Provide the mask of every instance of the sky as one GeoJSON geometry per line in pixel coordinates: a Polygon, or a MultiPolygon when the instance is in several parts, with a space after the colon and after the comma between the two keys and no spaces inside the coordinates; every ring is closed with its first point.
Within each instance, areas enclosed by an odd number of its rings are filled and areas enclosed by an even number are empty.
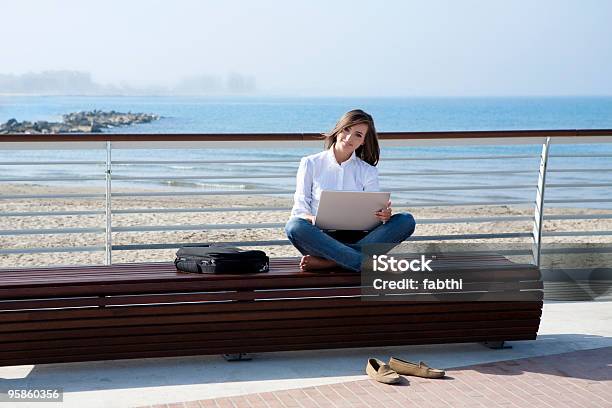
{"type": "Polygon", "coordinates": [[[264,0],[174,0],[170,1],[140,0],[73,1],[69,0],[3,0],[0,4],[0,74],[20,74],[50,70],[74,70],[90,72],[95,81],[105,84],[127,83],[138,86],[167,86],[185,78],[203,75],[224,76],[234,73],[255,77],[257,93],[264,95],[327,96],[509,96],[612,95],[612,0],[430,0],[426,1],[264,0]]]}

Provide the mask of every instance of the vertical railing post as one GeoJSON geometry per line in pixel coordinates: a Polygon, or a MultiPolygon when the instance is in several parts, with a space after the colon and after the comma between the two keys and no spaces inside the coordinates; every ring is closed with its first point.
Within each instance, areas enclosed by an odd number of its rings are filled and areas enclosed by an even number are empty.
{"type": "Polygon", "coordinates": [[[105,265],[112,265],[112,187],[112,177],[111,173],[112,169],[112,158],[111,154],[112,150],[111,141],[106,141],[106,161],[105,178],[106,182],[105,195],[105,212],[106,226],[105,233],[106,231],[105,248],[105,265]]]}
{"type": "Polygon", "coordinates": [[[533,259],[536,266],[540,267],[541,263],[542,235],[544,208],[544,197],[546,182],[546,175],[550,141],[550,137],[547,137],[542,147],[542,148],[537,189],[532,236],[533,243],[532,248],[533,259]]]}

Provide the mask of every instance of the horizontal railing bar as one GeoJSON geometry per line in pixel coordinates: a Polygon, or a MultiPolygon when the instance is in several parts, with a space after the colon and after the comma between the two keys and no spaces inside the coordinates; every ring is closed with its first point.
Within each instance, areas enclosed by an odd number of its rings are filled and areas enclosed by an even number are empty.
{"type": "Polygon", "coordinates": [[[531,249],[527,249],[521,250],[516,249],[514,250],[495,250],[495,253],[503,255],[518,256],[531,256],[534,254],[533,253],[531,249]]]}
{"type": "Polygon", "coordinates": [[[579,154],[573,153],[571,154],[551,154],[550,153],[549,158],[553,158],[557,157],[560,158],[577,157],[575,158],[584,157],[612,157],[612,154],[579,154]]]}
{"type": "MultiPolygon", "coordinates": [[[[208,224],[186,225],[146,226],[114,227],[114,232],[177,231],[206,230],[229,229],[245,229],[249,228],[258,229],[264,229],[283,228],[285,223],[250,223],[248,224],[208,224]]],[[[454,218],[419,219],[418,224],[445,224],[468,223],[497,222],[504,221],[516,222],[521,221],[528,221],[533,218],[526,216],[512,216],[508,217],[478,217],[454,218]]],[[[99,233],[105,230],[101,228],[66,228],[62,229],[32,229],[10,230],[0,230],[0,236],[34,235],[41,234],[63,234],[86,233],[99,233]]],[[[565,216],[549,216],[545,219],[595,219],[612,218],[612,214],[605,215],[565,216]]],[[[608,235],[605,230],[603,234],[596,232],[582,235],[608,235]]],[[[559,233],[559,236],[572,236],[572,233],[559,233]]],[[[551,235],[550,232],[545,235],[551,235]]]]}
{"type": "MultiPolygon", "coordinates": [[[[290,211],[293,207],[219,207],[215,208],[202,208],[164,209],[160,208],[154,209],[143,208],[119,210],[113,210],[113,214],[164,213],[183,213],[200,212],[204,213],[211,212],[244,212],[275,211],[290,211]]],[[[518,204],[532,204],[534,201],[522,200],[509,200],[507,201],[492,201],[470,202],[458,202],[454,203],[448,202],[422,203],[418,204],[410,203],[395,203],[392,207],[399,208],[421,207],[436,206],[449,206],[472,205],[495,205],[518,204]]]]}
{"type": "MultiPolygon", "coordinates": [[[[112,165],[179,164],[220,164],[243,163],[299,163],[300,158],[294,159],[260,159],[256,160],[252,159],[238,160],[233,159],[227,160],[135,160],[131,161],[121,160],[113,161],[112,165]]],[[[515,155],[474,156],[430,156],[408,157],[381,157],[380,161],[398,161],[449,160],[487,160],[510,159],[529,159],[538,158],[540,155],[532,154],[519,154],[515,155]]],[[[17,161],[13,162],[0,162],[0,166],[27,166],[54,165],[66,165],[88,164],[105,165],[104,161],[96,161],[77,160],[73,161],[49,161],[21,162],[17,161]]],[[[548,157],[612,157],[612,154],[562,154],[552,155],[548,157]]]]}
{"type": "Polygon", "coordinates": [[[533,200],[507,200],[505,201],[474,201],[452,202],[445,201],[435,202],[414,203],[410,203],[392,204],[396,207],[425,207],[448,206],[461,206],[490,205],[496,205],[519,204],[533,204],[533,200]]]}
{"type": "Polygon", "coordinates": [[[388,172],[390,173],[383,172],[379,173],[379,176],[421,176],[425,175],[429,176],[446,175],[476,175],[481,174],[485,175],[498,174],[535,174],[538,172],[535,170],[500,170],[498,171],[435,171],[413,172],[388,172]]]}
{"type": "Polygon", "coordinates": [[[105,176],[89,176],[85,177],[28,177],[6,178],[0,178],[0,182],[26,182],[49,181],[84,181],[105,180],[105,176]]]}
{"type": "MultiPolygon", "coordinates": [[[[249,212],[272,211],[290,211],[293,207],[218,207],[214,208],[179,208],[175,209],[157,208],[150,209],[148,208],[142,208],[119,210],[113,210],[113,214],[128,214],[151,213],[189,213],[227,212],[249,212]]],[[[518,204],[532,204],[532,201],[514,200],[508,201],[471,202],[462,202],[454,203],[446,202],[424,203],[419,204],[407,203],[395,203],[392,207],[399,208],[438,206],[442,205],[446,206],[469,205],[495,205],[518,204]]]]}
{"type": "MultiPolygon", "coordinates": [[[[163,208],[142,208],[119,210],[121,209],[114,209],[112,214],[130,214],[153,213],[189,213],[228,212],[250,212],[273,211],[290,211],[292,207],[219,207],[217,208],[177,208],[173,209],[163,208]]],[[[431,206],[482,205],[528,204],[533,201],[512,200],[510,201],[468,202],[461,202],[455,203],[443,202],[412,204],[414,203],[397,203],[393,205],[396,208],[422,207],[431,206]]],[[[32,212],[0,212],[0,216],[10,217],[15,216],[55,216],[78,215],[98,215],[106,213],[102,210],[97,211],[76,211],[32,212]]],[[[552,219],[586,219],[609,218],[608,216],[600,217],[598,215],[588,216],[580,216],[545,216],[545,218],[552,219]]]]}
{"type": "Polygon", "coordinates": [[[32,211],[26,212],[0,212],[0,217],[25,217],[48,216],[56,216],[79,215],[96,215],[105,214],[105,211],[101,210],[97,211],[50,211],[36,212],[32,211]]]}
{"type": "MultiPolygon", "coordinates": [[[[136,250],[159,249],[174,249],[185,246],[202,246],[209,245],[211,242],[204,242],[198,243],[186,242],[182,243],[151,244],[137,244],[115,245],[112,246],[112,250],[136,250]]],[[[275,246],[290,245],[289,240],[272,240],[268,241],[228,241],[216,242],[219,244],[230,246],[275,246]]]]}
{"type": "Polygon", "coordinates": [[[225,191],[221,190],[214,190],[216,191],[194,192],[187,191],[167,192],[152,192],[130,193],[112,193],[112,197],[144,197],[167,196],[196,196],[219,195],[249,195],[272,194],[294,194],[294,191],[286,190],[227,190],[225,191]]]}
{"type": "MultiPolygon", "coordinates": [[[[495,249],[489,250],[491,249],[488,249],[484,252],[490,252],[493,250],[496,254],[505,255],[512,255],[531,256],[532,254],[532,250],[530,249],[525,249],[521,250],[517,249],[509,250],[495,249]]],[[[478,250],[474,251],[469,250],[467,251],[456,251],[460,253],[464,252],[465,254],[469,254],[475,252],[483,252],[478,250]]],[[[444,250],[441,250],[442,253],[444,253],[444,250]]]]}
{"type": "MultiPolygon", "coordinates": [[[[230,164],[234,163],[238,164],[251,163],[292,163],[299,164],[299,160],[277,160],[271,159],[269,160],[222,160],[200,161],[131,161],[113,162],[112,165],[153,164],[230,164]]],[[[532,155],[519,155],[515,156],[500,156],[496,157],[488,156],[468,156],[464,157],[446,156],[412,157],[403,158],[399,157],[395,158],[381,158],[380,162],[387,161],[392,161],[439,160],[474,160],[495,159],[518,158],[535,158],[538,156],[532,155]]],[[[72,161],[52,162],[46,162],[0,162],[0,166],[5,165],[65,165],[88,164],[104,165],[105,162],[72,161]]]]}
{"type": "MultiPolygon", "coordinates": [[[[204,179],[211,180],[234,179],[247,179],[296,178],[295,172],[288,174],[251,175],[228,176],[224,175],[205,176],[201,175],[169,176],[129,176],[113,175],[113,180],[176,180],[197,180],[204,179]]],[[[381,172],[378,176],[431,176],[454,175],[476,175],[480,174],[484,175],[499,174],[536,174],[535,170],[530,171],[522,170],[508,170],[506,171],[441,171],[419,172],[381,172]]],[[[78,178],[73,179],[78,180],[78,178]]]]}
{"type": "MultiPolygon", "coordinates": [[[[0,135],[0,143],[7,142],[52,142],[59,141],[82,142],[153,142],[176,141],[201,141],[205,142],[218,141],[222,142],[253,141],[323,141],[322,133],[267,133],[245,134],[230,133],[202,134],[183,133],[165,134],[129,134],[111,133],[89,134],[69,133],[71,134],[10,134],[0,135]]],[[[507,130],[449,131],[409,132],[378,132],[380,140],[416,140],[467,139],[494,138],[498,139],[521,138],[565,137],[572,138],[603,136],[604,137],[612,135],[612,129],[564,129],[562,130],[507,130]]]]}
{"type": "Polygon", "coordinates": [[[542,251],[545,254],[565,254],[572,253],[570,254],[589,253],[612,253],[612,246],[608,247],[601,248],[595,247],[587,248],[575,247],[553,248],[543,248],[542,251]]]}
{"type": "MultiPolygon", "coordinates": [[[[612,283],[610,280],[598,279],[592,279],[589,275],[596,269],[607,272],[608,273],[612,272],[612,268],[564,268],[560,271],[567,275],[571,275],[572,279],[576,279],[578,281],[583,281],[588,280],[592,284],[604,284],[608,285],[612,283]]],[[[546,275],[550,274],[554,276],[559,272],[558,268],[542,268],[541,270],[545,282],[548,280],[546,275]]],[[[607,289],[611,289],[612,285],[607,288],[607,289]]]]}
{"type": "Polygon", "coordinates": [[[612,199],[555,199],[553,200],[545,199],[545,203],[553,203],[557,204],[566,203],[607,203],[612,202],[612,199]]]}
{"type": "MultiPolygon", "coordinates": [[[[190,195],[250,195],[273,194],[294,194],[294,190],[216,190],[205,192],[197,192],[181,191],[173,193],[151,192],[153,193],[113,193],[113,196],[147,196],[190,195]]],[[[535,187],[534,185],[527,185],[517,184],[515,185],[478,186],[472,186],[468,185],[464,186],[451,187],[447,186],[443,187],[422,187],[400,188],[383,188],[382,191],[395,192],[408,192],[431,191],[448,191],[475,190],[485,190],[494,189],[498,190],[507,189],[531,189],[535,187]]]]}
{"type": "MultiPolygon", "coordinates": [[[[164,196],[183,195],[187,196],[194,195],[207,195],[232,194],[236,195],[255,194],[293,194],[295,191],[283,190],[254,190],[250,191],[246,190],[241,190],[237,191],[233,190],[227,191],[219,190],[217,191],[207,191],[195,192],[181,191],[165,193],[113,193],[112,195],[116,197],[145,196],[164,196]]],[[[534,202],[529,200],[509,200],[505,201],[475,201],[449,202],[443,201],[437,202],[411,203],[397,204],[394,206],[411,207],[451,206],[464,205],[492,205],[515,204],[529,204],[534,202]]],[[[104,194],[30,194],[0,195],[0,200],[16,200],[30,198],[97,198],[104,197],[104,194]]],[[[594,199],[590,200],[547,200],[547,202],[565,203],[580,202],[612,202],[612,200],[602,199],[594,199]]],[[[256,211],[265,211],[263,208],[256,211]]],[[[240,210],[248,211],[246,208],[240,210]]],[[[240,211],[237,208],[233,211],[240,211]]],[[[205,212],[205,209],[199,210],[205,212]]]]}
{"type": "MultiPolygon", "coordinates": [[[[121,210],[113,210],[113,214],[164,213],[184,213],[199,212],[203,213],[212,212],[248,212],[271,211],[290,211],[292,207],[219,207],[217,208],[196,208],[174,209],[142,209],[144,208],[121,210]]],[[[471,202],[460,202],[456,203],[444,202],[414,204],[410,203],[397,203],[393,205],[396,208],[422,207],[431,206],[436,206],[481,205],[495,205],[518,204],[532,204],[532,201],[512,200],[508,201],[471,202]]]]}
{"type": "MultiPolygon", "coordinates": [[[[229,195],[261,195],[268,194],[277,195],[294,194],[294,190],[213,190],[215,191],[195,192],[188,191],[166,192],[150,192],[128,193],[112,193],[112,197],[144,197],[167,196],[184,196],[229,195]]],[[[480,190],[486,190],[493,189],[497,190],[522,189],[533,189],[535,185],[498,185],[496,186],[482,186],[430,187],[394,188],[385,188],[384,190],[389,192],[442,191],[480,190]]]]}
{"type": "MultiPolygon", "coordinates": [[[[450,235],[428,236],[414,236],[409,239],[412,241],[426,241],[449,240],[476,239],[488,239],[511,238],[531,237],[531,233],[502,233],[498,234],[472,234],[450,235]]],[[[149,244],[137,244],[115,245],[111,246],[113,250],[127,250],[150,249],[172,249],[184,246],[201,246],[208,245],[210,242],[195,243],[190,242],[186,243],[149,244]]],[[[289,240],[272,240],[268,241],[228,241],[216,242],[219,244],[234,246],[283,246],[290,245],[289,240]]]]}
{"type": "Polygon", "coordinates": [[[112,214],[130,214],[153,213],[196,213],[203,212],[201,213],[214,212],[239,212],[262,211],[287,211],[291,210],[291,207],[219,207],[217,208],[191,208],[163,209],[159,208],[155,209],[146,209],[138,208],[140,209],[112,210],[112,214]]]}
{"type": "Polygon", "coordinates": [[[50,234],[54,235],[59,234],[90,233],[100,233],[106,230],[102,228],[62,228],[60,229],[30,229],[8,230],[0,230],[0,236],[8,236],[29,235],[33,235],[50,234]]]}
{"type": "Polygon", "coordinates": [[[486,190],[519,189],[532,189],[536,187],[535,184],[509,184],[507,185],[481,186],[466,185],[456,186],[426,187],[421,187],[397,188],[385,188],[384,191],[395,192],[402,192],[425,191],[445,191],[447,190],[451,191],[460,190],[486,190]]]}
{"type": "MultiPolygon", "coordinates": [[[[167,160],[163,160],[127,161],[112,161],[113,165],[168,164],[231,164],[235,163],[239,164],[250,163],[290,163],[299,164],[300,158],[294,159],[250,159],[240,160],[236,159],[222,160],[187,160],[183,161],[167,160]]],[[[532,155],[495,155],[491,156],[487,155],[469,156],[430,156],[408,157],[381,157],[380,161],[420,161],[427,160],[431,161],[440,160],[475,160],[516,159],[539,158],[539,155],[534,154],[532,155]]]]}
{"type": "MultiPolygon", "coordinates": [[[[90,252],[103,251],[105,247],[95,247],[65,247],[43,248],[20,249],[10,250],[0,250],[0,254],[44,253],[57,252],[90,252]]],[[[201,246],[209,244],[208,242],[198,243],[190,243],[147,244],[114,245],[113,250],[163,249],[174,249],[183,246],[201,246]]],[[[542,252],[546,254],[585,253],[608,253],[612,252],[612,247],[608,248],[559,248],[551,249],[543,248],[542,252]]],[[[222,242],[227,245],[238,246],[287,246],[291,244],[288,240],[274,240],[270,241],[248,241],[222,242]]],[[[531,250],[500,250],[499,252],[503,254],[514,255],[531,255],[531,250]]],[[[431,236],[427,240],[437,240],[441,237],[431,236]]]]}
{"type": "Polygon", "coordinates": [[[33,161],[35,162],[27,161],[16,161],[12,162],[0,162],[1,166],[8,165],[12,166],[15,165],[79,165],[84,164],[90,165],[92,164],[103,165],[106,163],[102,161],[33,161]]]}
{"type": "Polygon", "coordinates": [[[565,236],[605,236],[612,235],[612,230],[605,231],[607,230],[603,230],[601,231],[551,231],[541,233],[545,236],[558,236],[556,237],[565,236]]]}
{"type": "Polygon", "coordinates": [[[499,216],[497,217],[468,217],[446,218],[422,219],[417,219],[417,224],[440,224],[471,223],[495,222],[504,221],[514,222],[523,221],[532,221],[534,217],[526,216],[499,216]]]}
{"type": "Polygon", "coordinates": [[[444,240],[453,240],[476,239],[493,239],[520,238],[531,238],[533,234],[529,233],[482,233],[480,234],[453,234],[430,236],[414,236],[410,237],[409,241],[421,241],[444,240]]]}
{"type": "MultiPolygon", "coordinates": [[[[511,238],[522,238],[531,237],[531,233],[502,233],[498,234],[472,234],[450,235],[427,235],[410,237],[410,241],[429,241],[450,240],[473,239],[488,239],[511,238]]],[[[178,248],[182,246],[199,246],[208,245],[209,242],[194,243],[190,242],[181,243],[159,244],[139,244],[113,245],[113,250],[119,250],[121,251],[139,249],[171,249],[178,248]]],[[[274,240],[270,241],[227,241],[217,242],[217,244],[236,246],[255,246],[292,245],[288,240],[274,240]]]]}
{"type": "Polygon", "coordinates": [[[594,219],[612,219],[612,214],[573,214],[571,215],[544,215],[544,220],[573,220],[594,219]]]}
{"type": "MultiPolygon", "coordinates": [[[[243,163],[299,163],[300,158],[294,159],[253,159],[237,160],[233,159],[225,160],[134,160],[130,161],[122,160],[113,161],[112,165],[169,164],[220,164],[243,163]]],[[[380,161],[409,161],[438,160],[487,160],[510,159],[530,159],[540,157],[535,154],[517,154],[519,155],[467,156],[430,156],[408,157],[382,157],[380,161]]],[[[64,165],[68,164],[73,165],[87,164],[104,165],[104,161],[73,160],[68,160],[64,161],[22,161],[0,162],[0,166],[19,166],[64,165]]],[[[612,157],[612,154],[552,154],[548,157],[612,157]]]]}
{"type": "Polygon", "coordinates": [[[488,156],[490,155],[474,156],[429,156],[407,157],[396,157],[386,158],[382,157],[380,161],[405,161],[442,160],[485,160],[508,159],[528,159],[539,158],[539,155],[496,155],[488,156]]]}
{"type": "Polygon", "coordinates": [[[54,253],[65,252],[69,253],[78,252],[93,252],[104,251],[106,247],[100,246],[84,246],[82,247],[65,247],[33,248],[28,248],[6,249],[0,249],[0,254],[21,254],[44,253],[54,253]]]}
{"type": "Polygon", "coordinates": [[[548,184],[547,182],[546,187],[547,188],[556,188],[567,187],[578,188],[578,187],[582,188],[586,188],[593,187],[591,188],[604,187],[612,187],[612,183],[552,183],[548,184]]]}
{"type": "MultiPolygon", "coordinates": [[[[194,230],[221,229],[237,229],[256,228],[263,229],[284,227],[285,223],[251,223],[247,224],[209,224],[187,225],[149,226],[114,227],[113,230],[119,232],[154,231],[171,231],[194,230]]],[[[505,221],[515,222],[522,221],[530,221],[532,218],[528,216],[512,216],[508,217],[477,217],[455,218],[418,219],[418,224],[443,224],[468,223],[496,222],[505,221]]],[[[101,228],[65,228],[63,229],[32,229],[10,230],[0,230],[0,235],[8,236],[21,235],[48,234],[96,233],[105,231],[101,228]]],[[[599,214],[597,215],[574,215],[546,216],[545,219],[550,220],[595,219],[608,219],[612,218],[612,214],[599,214]]],[[[591,235],[601,235],[596,231],[591,235]]],[[[563,235],[572,235],[569,233],[563,233],[563,235]]]]}
{"type": "Polygon", "coordinates": [[[239,160],[235,159],[221,160],[186,160],[182,161],[170,160],[150,160],[118,161],[113,160],[111,165],[137,165],[144,164],[142,165],[159,164],[211,164],[254,163],[292,163],[299,164],[300,158],[294,159],[251,159],[239,160]]]}
{"type": "Polygon", "coordinates": [[[113,181],[130,180],[186,180],[209,179],[219,180],[224,179],[249,179],[272,178],[295,178],[297,174],[291,173],[293,174],[281,174],[259,175],[227,176],[226,175],[218,176],[189,175],[183,176],[124,176],[113,174],[113,181]]]}
{"type": "Polygon", "coordinates": [[[82,194],[77,193],[73,194],[30,194],[8,195],[0,195],[0,200],[7,199],[14,199],[16,200],[21,199],[44,198],[98,198],[105,197],[105,194],[92,193],[88,194],[82,194]]]}
{"type": "MultiPolygon", "coordinates": [[[[148,225],[144,226],[113,227],[113,232],[133,232],[156,231],[174,231],[213,230],[236,229],[265,229],[284,228],[285,223],[248,223],[246,224],[203,224],[152,226],[148,225]]],[[[532,217],[524,216],[513,216],[511,217],[483,217],[459,218],[418,219],[418,224],[444,224],[467,223],[475,223],[505,221],[527,221],[532,220],[532,217]]]]}
{"type": "Polygon", "coordinates": [[[566,173],[581,172],[612,172],[612,168],[589,168],[591,169],[583,168],[575,168],[573,169],[547,169],[547,172],[562,172],[566,173]]]}
{"type": "Polygon", "coordinates": [[[252,224],[210,224],[188,225],[177,225],[155,226],[141,226],[119,227],[113,227],[113,232],[134,232],[157,231],[181,231],[204,230],[233,229],[245,229],[249,228],[254,229],[261,229],[280,228],[284,227],[285,223],[254,223],[252,224]]]}

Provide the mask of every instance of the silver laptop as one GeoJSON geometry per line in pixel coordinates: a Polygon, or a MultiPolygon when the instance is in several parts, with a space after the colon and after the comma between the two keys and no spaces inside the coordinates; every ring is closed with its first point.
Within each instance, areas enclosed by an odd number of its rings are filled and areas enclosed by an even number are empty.
{"type": "Polygon", "coordinates": [[[319,205],[315,221],[315,225],[322,229],[329,230],[371,230],[378,226],[380,222],[374,214],[377,210],[385,209],[390,198],[390,192],[360,192],[338,191],[322,191],[319,205]]]}

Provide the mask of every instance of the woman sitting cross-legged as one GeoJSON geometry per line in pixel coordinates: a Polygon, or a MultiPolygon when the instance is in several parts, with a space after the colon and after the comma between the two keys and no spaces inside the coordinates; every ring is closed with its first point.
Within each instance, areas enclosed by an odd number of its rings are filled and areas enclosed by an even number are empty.
{"type": "Polygon", "coordinates": [[[296,189],[291,216],[285,227],[286,235],[292,243],[303,255],[300,264],[300,270],[309,270],[329,268],[338,266],[360,272],[363,255],[361,248],[366,244],[388,244],[397,245],[413,234],[416,224],[413,216],[408,213],[392,214],[391,203],[374,214],[382,223],[366,234],[339,234],[335,232],[322,230],[314,224],[322,190],[349,191],[379,191],[378,172],[377,167],[380,152],[377,135],[372,117],[361,110],[353,110],[343,115],[330,133],[325,135],[325,151],[302,158],[297,172],[296,189]]]}

